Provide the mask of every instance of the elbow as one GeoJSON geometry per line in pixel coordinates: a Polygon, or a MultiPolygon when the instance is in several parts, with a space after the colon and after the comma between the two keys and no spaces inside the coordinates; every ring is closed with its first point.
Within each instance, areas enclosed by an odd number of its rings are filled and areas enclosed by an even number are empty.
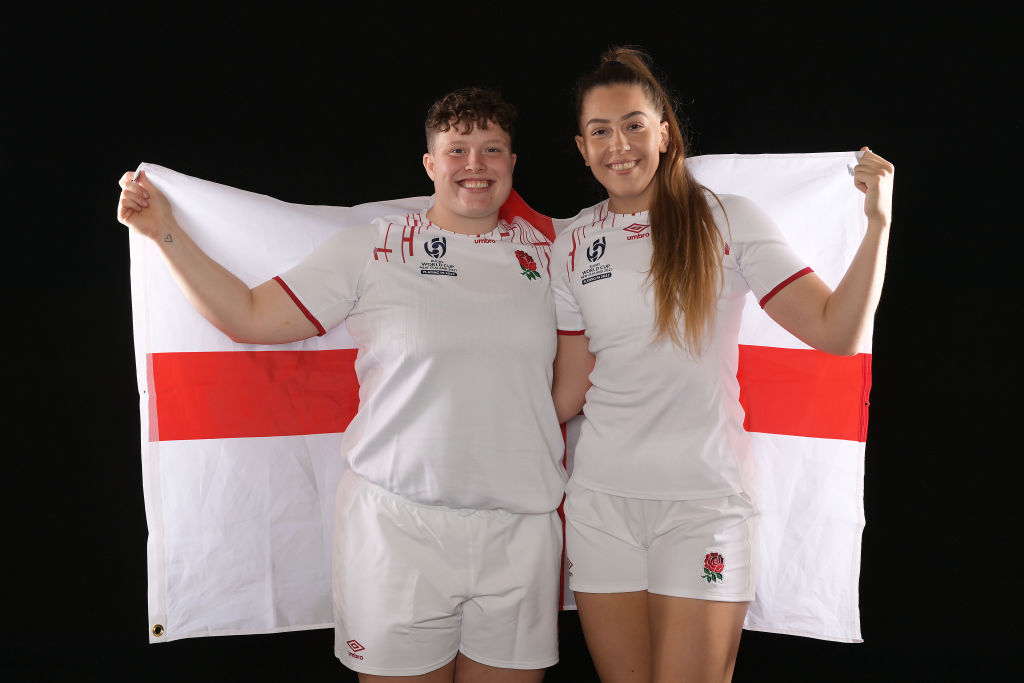
{"type": "Polygon", "coordinates": [[[218,326],[218,329],[228,337],[232,342],[240,344],[252,344],[269,343],[271,342],[260,341],[251,329],[240,327],[218,326]]]}
{"type": "Polygon", "coordinates": [[[826,353],[837,356],[844,356],[848,357],[857,355],[860,351],[861,343],[861,339],[859,335],[849,339],[832,340],[815,346],[815,348],[826,353]]]}

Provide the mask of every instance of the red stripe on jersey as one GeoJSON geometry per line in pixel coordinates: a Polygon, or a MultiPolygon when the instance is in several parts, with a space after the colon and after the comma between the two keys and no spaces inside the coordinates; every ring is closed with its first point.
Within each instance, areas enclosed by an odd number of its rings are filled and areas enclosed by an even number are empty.
{"type": "MultiPolygon", "coordinates": [[[[385,261],[389,262],[387,254],[393,253],[392,249],[388,248],[388,241],[390,230],[394,223],[389,222],[385,232],[383,248],[379,248],[385,255],[385,261]]],[[[375,254],[376,257],[376,251],[375,254]]]]}
{"type": "Polygon", "coordinates": [[[744,427],[747,431],[857,441],[866,441],[868,417],[867,411],[870,386],[870,354],[859,354],[855,356],[836,356],[816,350],[740,345],[737,377],[740,385],[740,401],[745,411],[744,427]]]}
{"type": "Polygon", "coordinates": [[[345,430],[358,409],[358,384],[354,369],[355,349],[310,351],[255,351],[160,353],[150,355],[151,419],[158,420],[157,429],[150,430],[150,439],[165,441],[191,439],[262,437],[341,432],[345,430]]]}
{"type": "Polygon", "coordinates": [[[814,271],[809,267],[807,267],[790,276],[775,287],[759,301],[759,305],[763,308],[775,295],[789,284],[799,278],[814,271]]]}
{"type": "Polygon", "coordinates": [[[577,330],[579,331],[571,330],[564,330],[558,329],[557,332],[558,335],[569,336],[585,335],[585,330],[577,330]]]}
{"type": "MultiPolygon", "coordinates": [[[[413,241],[415,229],[413,225],[410,225],[410,221],[411,215],[406,215],[406,225],[403,229],[402,245],[408,244],[409,258],[414,255],[413,241]]],[[[403,258],[403,262],[405,262],[405,250],[403,245],[401,251],[403,258]]]]}
{"type": "MultiPolygon", "coordinates": [[[[257,437],[341,432],[346,428],[358,408],[358,384],[353,365],[356,353],[354,349],[310,351],[248,351],[151,354],[147,359],[150,400],[150,440],[161,440],[257,437]]],[[[871,362],[870,353],[845,358],[816,351],[740,345],[739,354],[740,401],[746,413],[744,426],[748,431],[858,441],[866,440],[871,362]]],[[[559,334],[581,334],[585,333],[559,330],[559,334]]]]}
{"type": "Polygon", "coordinates": [[[513,189],[499,211],[499,218],[511,224],[516,216],[523,218],[542,233],[549,240],[554,241],[555,235],[552,219],[539,213],[528,205],[517,192],[513,189]]]}
{"type": "Polygon", "coordinates": [[[317,330],[317,336],[322,336],[327,332],[315,317],[305,306],[294,293],[286,283],[282,280],[280,276],[275,276],[273,279],[279,284],[309,321],[314,325],[317,330]]]}

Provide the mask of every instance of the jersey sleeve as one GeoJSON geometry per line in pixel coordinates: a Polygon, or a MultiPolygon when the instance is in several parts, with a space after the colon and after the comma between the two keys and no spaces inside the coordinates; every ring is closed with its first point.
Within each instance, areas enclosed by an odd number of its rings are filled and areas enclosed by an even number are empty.
{"type": "Polygon", "coordinates": [[[728,218],[726,225],[726,241],[729,246],[728,255],[734,259],[740,273],[762,307],[776,294],[793,281],[812,271],[790,246],[773,220],[754,202],[744,197],[729,195],[720,195],[728,218]]]}
{"type": "Polygon", "coordinates": [[[551,277],[551,284],[556,316],[557,333],[565,335],[575,335],[584,334],[585,330],[584,322],[570,284],[572,272],[570,258],[573,249],[572,230],[567,228],[558,235],[552,248],[551,277]]]}
{"type": "Polygon", "coordinates": [[[360,278],[374,250],[377,230],[376,224],[345,228],[327,240],[298,264],[284,273],[274,278],[285,290],[310,321],[316,326],[319,336],[344,321],[358,300],[360,291],[360,278]]]}

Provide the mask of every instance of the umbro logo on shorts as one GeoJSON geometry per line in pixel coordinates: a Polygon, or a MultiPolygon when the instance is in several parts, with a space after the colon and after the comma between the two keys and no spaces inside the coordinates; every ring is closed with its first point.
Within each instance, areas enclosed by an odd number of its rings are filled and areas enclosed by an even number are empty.
{"type": "Polygon", "coordinates": [[[359,642],[354,639],[347,641],[346,645],[347,644],[351,651],[346,653],[351,657],[361,660],[365,658],[357,653],[366,649],[359,642]]]}

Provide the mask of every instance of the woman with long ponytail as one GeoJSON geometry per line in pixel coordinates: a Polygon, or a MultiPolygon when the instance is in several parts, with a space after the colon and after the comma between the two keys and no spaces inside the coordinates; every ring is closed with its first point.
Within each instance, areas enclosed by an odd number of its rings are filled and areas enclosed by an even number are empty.
{"type": "Polygon", "coordinates": [[[755,596],[759,515],[749,495],[748,448],[736,375],[739,323],[745,296],[752,291],[770,317],[811,347],[835,354],[854,354],[876,308],[882,284],[891,212],[893,165],[866,149],[854,173],[854,184],[864,193],[868,231],[844,278],[833,292],[790,248],[766,214],[744,197],[714,194],[697,183],[685,168],[685,141],[671,100],[641,51],[615,47],[603,55],[599,68],[578,80],[576,104],[580,156],[609,195],[607,200],[582,212],[556,239],[551,266],[559,335],[553,393],[560,421],[584,411],[565,506],[570,580],[590,654],[603,681],[730,681],[748,604],[755,596]]]}

